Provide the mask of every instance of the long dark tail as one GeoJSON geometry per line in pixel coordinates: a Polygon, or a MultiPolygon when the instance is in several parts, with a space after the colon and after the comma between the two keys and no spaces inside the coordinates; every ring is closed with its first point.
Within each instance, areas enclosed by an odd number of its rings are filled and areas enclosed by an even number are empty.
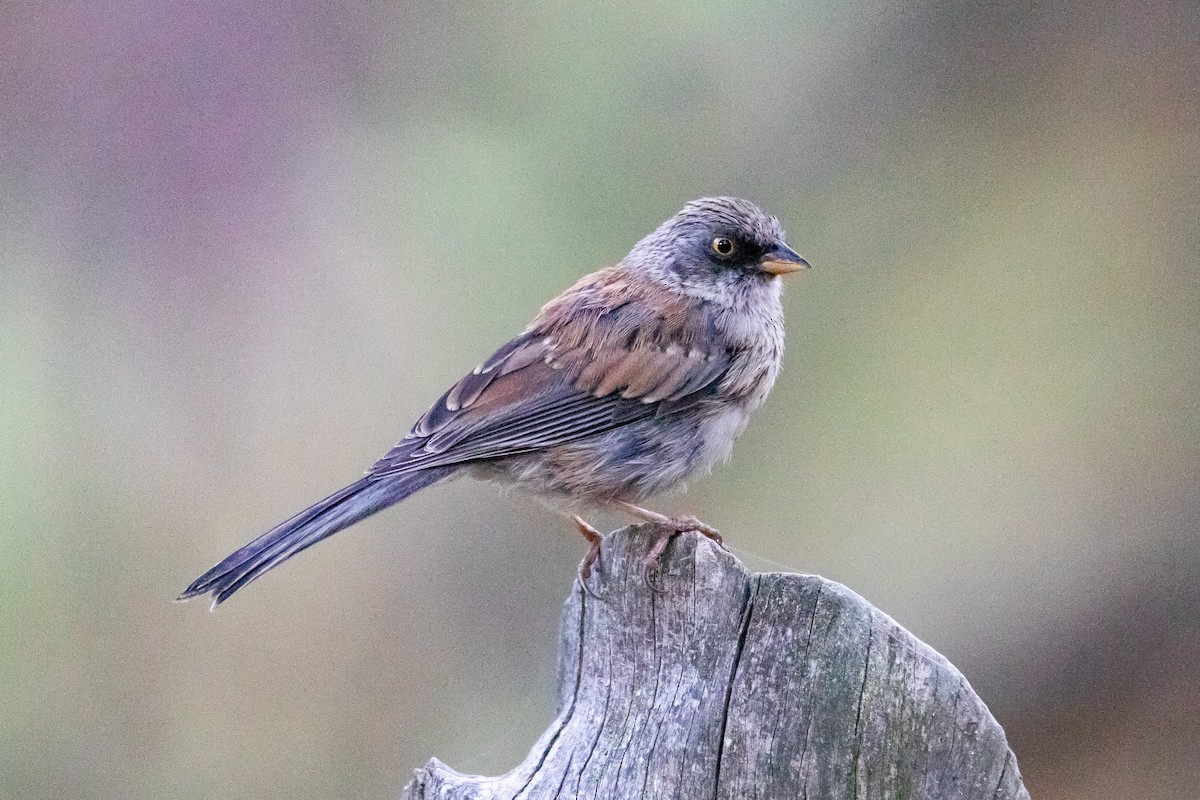
{"type": "Polygon", "coordinates": [[[432,468],[411,473],[380,478],[365,477],[349,485],[282,523],[236,551],[194,581],[179,597],[181,601],[209,593],[213,594],[213,608],[230,597],[235,592],[269,570],[318,542],[448,476],[454,468],[432,468]]]}

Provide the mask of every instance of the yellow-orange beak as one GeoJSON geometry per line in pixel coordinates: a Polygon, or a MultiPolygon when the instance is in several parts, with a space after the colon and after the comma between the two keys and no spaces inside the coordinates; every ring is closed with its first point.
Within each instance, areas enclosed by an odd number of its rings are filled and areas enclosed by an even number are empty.
{"type": "Polygon", "coordinates": [[[785,275],[796,271],[810,268],[810,264],[801,256],[784,243],[780,242],[761,257],[758,264],[760,270],[774,276],[785,275]]]}

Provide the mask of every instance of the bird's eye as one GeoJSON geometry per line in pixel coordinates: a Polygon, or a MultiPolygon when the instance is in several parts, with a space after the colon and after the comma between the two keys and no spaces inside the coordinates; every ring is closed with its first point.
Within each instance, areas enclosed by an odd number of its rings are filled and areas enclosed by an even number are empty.
{"type": "Polygon", "coordinates": [[[714,252],[723,257],[729,257],[734,253],[735,247],[734,243],[730,238],[724,237],[715,237],[712,242],[712,248],[714,252]]]}

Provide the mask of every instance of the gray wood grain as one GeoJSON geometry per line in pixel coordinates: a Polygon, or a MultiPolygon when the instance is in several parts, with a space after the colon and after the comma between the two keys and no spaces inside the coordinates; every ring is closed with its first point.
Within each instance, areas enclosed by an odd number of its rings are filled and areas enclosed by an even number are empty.
{"type": "Polygon", "coordinates": [[[659,595],[642,581],[642,561],[651,543],[650,529],[637,525],[608,535],[592,586],[603,596],[599,602],[576,587],[565,606],[560,633],[560,713],[520,766],[496,778],[462,775],[433,758],[403,791],[403,800],[514,798],[809,798],[815,800],[938,798],[944,800],[1029,798],[1003,731],[957,668],[851,590],[818,576],[773,573],[749,574],[737,559],[697,533],[677,536],[666,551],[659,595]]]}

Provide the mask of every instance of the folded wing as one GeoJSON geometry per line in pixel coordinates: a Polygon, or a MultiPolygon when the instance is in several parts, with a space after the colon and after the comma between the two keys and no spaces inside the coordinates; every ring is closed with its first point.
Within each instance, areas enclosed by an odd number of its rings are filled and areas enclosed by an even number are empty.
{"type": "Polygon", "coordinates": [[[731,352],[704,349],[704,314],[679,315],[691,323],[684,329],[663,318],[656,327],[635,304],[607,305],[603,312],[577,302],[581,307],[560,310],[548,307],[529,330],[509,342],[449,390],[418,421],[409,433],[367,472],[374,479],[416,470],[498,458],[549,448],[594,435],[656,415],[673,413],[710,393],[730,366],[731,352]]]}

